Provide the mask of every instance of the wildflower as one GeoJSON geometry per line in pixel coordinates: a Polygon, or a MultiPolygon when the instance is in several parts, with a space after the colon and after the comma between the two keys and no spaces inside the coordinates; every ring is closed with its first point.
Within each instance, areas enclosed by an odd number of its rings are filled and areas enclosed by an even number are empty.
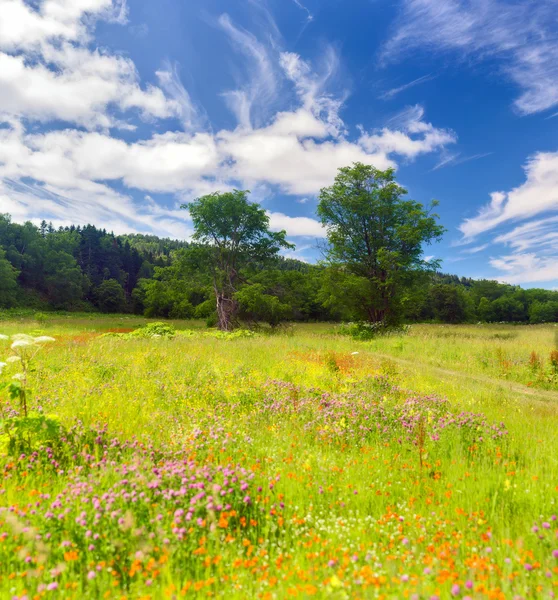
{"type": "Polygon", "coordinates": [[[554,550],[552,553],[552,555],[553,557],[558,559],[558,550],[554,550]]]}
{"type": "Polygon", "coordinates": [[[525,562],[524,567],[526,571],[530,571],[534,568],[533,567],[530,563],[526,563],[525,562]]]}
{"type": "Polygon", "coordinates": [[[87,575],[87,578],[90,580],[94,579],[96,577],[96,573],[93,571],[89,571],[87,575]]]}
{"type": "Polygon", "coordinates": [[[454,597],[455,596],[459,595],[460,591],[460,587],[458,584],[454,584],[451,589],[451,593],[454,597]]]}
{"type": "Polygon", "coordinates": [[[6,359],[6,363],[11,363],[20,362],[21,360],[21,358],[19,356],[15,355],[13,356],[11,356],[6,359]]]}
{"type": "Polygon", "coordinates": [[[8,340],[9,338],[9,336],[2,334],[0,334],[0,340],[8,340]]]}
{"type": "Polygon", "coordinates": [[[1,374],[4,367],[8,365],[6,364],[8,363],[0,362],[0,374],[1,374]]]}
{"type": "Polygon", "coordinates": [[[52,582],[48,584],[46,589],[50,591],[56,590],[58,587],[58,583],[56,582],[52,582]]]}
{"type": "Polygon", "coordinates": [[[39,336],[35,338],[34,337],[34,342],[37,343],[48,343],[56,341],[55,338],[53,338],[49,336],[39,336]]]}
{"type": "Polygon", "coordinates": [[[20,340],[16,340],[16,341],[12,343],[11,348],[12,350],[16,350],[20,348],[27,348],[32,346],[33,342],[22,339],[20,340]]]}
{"type": "Polygon", "coordinates": [[[471,580],[467,580],[465,583],[465,587],[470,590],[473,589],[473,582],[471,580]]]}

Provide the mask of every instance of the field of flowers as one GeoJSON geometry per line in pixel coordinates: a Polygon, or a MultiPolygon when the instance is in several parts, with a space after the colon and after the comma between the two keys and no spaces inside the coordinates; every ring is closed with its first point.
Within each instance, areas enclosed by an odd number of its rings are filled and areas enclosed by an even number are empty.
{"type": "Polygon", "coordinates": [[[157,599],[189,597],[258,598],[400,599],[553,598],[558,590],[558,387],[554,375],[555,327],[418,327],[407,335],[365,342],[338,335],[331,325],[307,325],[272,336],[242,332],[229,335],[207,331],[195,323],[175,323],[177,331],[136,318],[60,318],[0,320],[0,391],[2,428],[0,439],[0,598],[96,598],[157,599]],[[498,364],[481,366],[491,351],[496,356],[514,356],[503,372],[498,364]]]}

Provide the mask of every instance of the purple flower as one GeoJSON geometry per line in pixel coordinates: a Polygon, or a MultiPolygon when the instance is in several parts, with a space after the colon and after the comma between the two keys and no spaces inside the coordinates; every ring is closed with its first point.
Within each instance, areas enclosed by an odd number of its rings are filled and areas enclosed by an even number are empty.
{"type": "Polygon", "coordinates": [[[93,571],[89,571],[87,575],[87,578],[90,580],[94,579],[96,577],[96,573],[93,571]]]}
{"type": "Polygon", "coordinates": [[[558,550],[554,550],[552,553],[552,555],[554,558],[558,558],[558,550]]]}
{"type": "Polygon", "coordinates": [[[526,563],[525,562],[524,567],[526,571],[530,571],[534,568],[533,567],[530,563],[526,563]]]}
{"type": "Polygon", "coordinates": [[[50,591],[56,590],[58,587],[58,583],[56,582],[52,582],[48,584],[46,589],[50,591]]]}
{"type": "Polygon", "coordinates": [[[460,591],[460,587],[458,584],[454,584],[451,589],[451,593],[454,597],[455,596],[459,595],[460,591]]]}

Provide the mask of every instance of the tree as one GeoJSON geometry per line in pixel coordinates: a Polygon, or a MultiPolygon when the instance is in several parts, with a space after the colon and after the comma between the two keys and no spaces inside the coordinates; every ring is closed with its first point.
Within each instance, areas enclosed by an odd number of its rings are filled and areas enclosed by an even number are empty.
{"type": "Polygon", "coordinates": [[[193,240],[204,245],[199,251],[204,253],[211,272],[219,328],[226,331],[231,330],[236,324],[238,305],[235,295],[239,290],[240,285],[247,282],[241,271],[255,265],[263,266],[277,256],[280,249],[294,247],[286,241],[286,231],[272,232],[269,228],[269,218],[264,209],[248,201],[248,191],[235,190],[231,192],[210,194],[199,198],[190,204],[181,205],[189,210],[195,229],[193,240]]]}
{"type": "Polygon", "coordinates": [[[5,255],[5,251],[0,246],[0,307],[7,308],[14,306],[16,304],[17,290],[17,280],[18,272],[7,259],[5,255]]]}
{"type": "Polygon", "coordinates": [[[84,285],[85,281],[81,271],[72,255],[66,252],[57,250],[51,250],[44,256],[44,289],[53,308],[58,309],[71,309],[78,306],[83,296],[84,285]]]}
{"type": "Polygon", "coordinates": [[[292,311],[288,304],[283,303],[275,296],[265,293],[263,284],[255,284],[243,287],[240,291],[235,293],[234,299],[238,304],[241,317],[246,320],[255,322],[262,321],[267,322],[271,327],[275,327],[288,319],[292,315],[292,311]]]}
{"type": "Polygon", "coordinates": [[[465,321],[467,317],[467,302],[464,290],[452,284],[436,284],[430,290],[430,300],[435,317],[441,321],[447,323],[459,323],[465,321]]]}
{"type": "Polygon", "coordinates": [[[536,300],[529,306],[529,315],[531,323],[537,323],[554,322],[558,321],[558,301],[543,302],[536,300]]]}
{"type": "Polygon", "coordinates": [[[113,313],[121,311],[125,307],[126,299],[124,289],[118,281],[114,279],[109,279],[102,282],[96,290],[96,297],[98,306],[102,312],[106,312],[113,313]]]}
{"type": "Polygon", "coordinates": [[[327,255],[332,263],[340,265],[350,273],[366,282],[366,300],[363,308],[369,321],[374,322],[394,323],[400,320],[402,291],[420,274],[438,267],[437,261],[428,262],[423,259],[423,245],[440,240],[445,230],[437,222],[437,215],[430,212],[436,201],[427,209],[419,202],[402,198],[408,192],[395,182],[393,168],[382,172],[372,166],[356,163],[350,167],[340,168],[333,185],[322,189],[319,196],[318,215],[326,228],[328,241],[327,255]]]}

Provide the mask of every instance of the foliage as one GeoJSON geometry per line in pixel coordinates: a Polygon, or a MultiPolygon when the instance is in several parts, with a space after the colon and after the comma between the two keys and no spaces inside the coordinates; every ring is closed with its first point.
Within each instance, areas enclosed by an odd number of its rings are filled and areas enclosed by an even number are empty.
{"type": "Polygon", "coordinates": [[[227,193],[215,193],[204,196],[183,207],[189,210],[195,229],[193,239],[205,246],[199,250],[204,253],[212,276],[212,283],[216,301],[219,328],[225,331],[232,329],[235,325],[238,309],[238,305],[234,295],[239,291],[239,285],[246,282],[242,271],[251,265],[257,264],[264,265],[274,259],[281,248],[290,248],[294,246],[286,242],[286,231],[272,232],[269,228],[269,216],[258,204],[249,202],[247,191],[235,190],[227,193]]]}
{"type": "Polygon", "coordinates": [[[410,326],[406,325],[388,325],[383,322],[351,322],[341,326],[339,331],[344,335],[348,335],[354,339],[364,341],[379,337],[395,335],[400,336],[410,332],[410,326]]]}
{"type": "Polygon", "coordinates": [[[102,312],[113,313],[121,312],[125,307],[126,299],[124,290],[118,281],[114,279],[109,279],[102,282],[96,290],[96,300],[98,306],[102,312]]]}
{"type": "Polygon", "coordinates": [[[239,319],[251,322],[263,321],[274,327],[285,321],[293,315],[290,306],[281,302],[277,297],[264,292],[264,286],[260,284],[255,284],[243,287],[240,291],[235,293],[233,297],[239,308],[239,319]]]}
{"type": "MultiPolygon", "coordinates": [[[[250,332],[180,331],[163,344],[155,338],[121,340],[98,336],[99,332],[144,322],[139,317],[98,315],[51,316],[48,325],[58,342],[34,357],[34,411],[24,421],[4,389],[1,393],[3,418],[21,429],[21,445],[0,456],[0,597],[121,598],[224,597],[236,600],[248,598],[379,598],[550,597],[558,582],[555,571],[558,559],[556,505],[558,415],[552,394],[558,382],[538,382],[529,363],[532,351],[538,356],[536,372],[557,370],[558,354],[553,355],[555,326],[457,325],[415,325],[404,335],[377,336],[363,342],[330,333],[330,324],[296,325],[292,336],[261,337],[250,332]]],[[[39,337],[33,313],[27,318],[2,322],[1,352],[7,354],[16,331],[39,337]]],[[[7,363],[1,376],[8,382],[18,363],[7,363]]]]}
{"type": "Polygon", "coordinates": [[[5,251],[0,246],[0,308],[8,308],[16,305],[17,299],[17,280],[18,272],[7,259],[5,251]]]}
{"type": "Polygon", "coordinates": [[[437,224],[437,216],[417,202],[403,198],[407,192],[395,182],[393,169],[382,171],[361,163],[356,163],[351,167],[340,168],[333,185],[321,190],[317,212],[323,225],[327,228],[328,256],[333,263],[342,265],[349,273],[368,282],[366,309],[369,321],[393,323],[401,319],[400,302],[403,289],[417,274],[437,268],[437,262],[429,263],[423,259],[423,245],[442,239],[444,228],[437,224]]]}
{"type": "Polygon", "coordinates": [[[153,338],[173,338],[176,334],[176,330],[174,326],[168,323],[160,322],[151,322],[129,333],[111,332],[104,334],[105,337],[114,337],[122,339],[153,338]]]}

